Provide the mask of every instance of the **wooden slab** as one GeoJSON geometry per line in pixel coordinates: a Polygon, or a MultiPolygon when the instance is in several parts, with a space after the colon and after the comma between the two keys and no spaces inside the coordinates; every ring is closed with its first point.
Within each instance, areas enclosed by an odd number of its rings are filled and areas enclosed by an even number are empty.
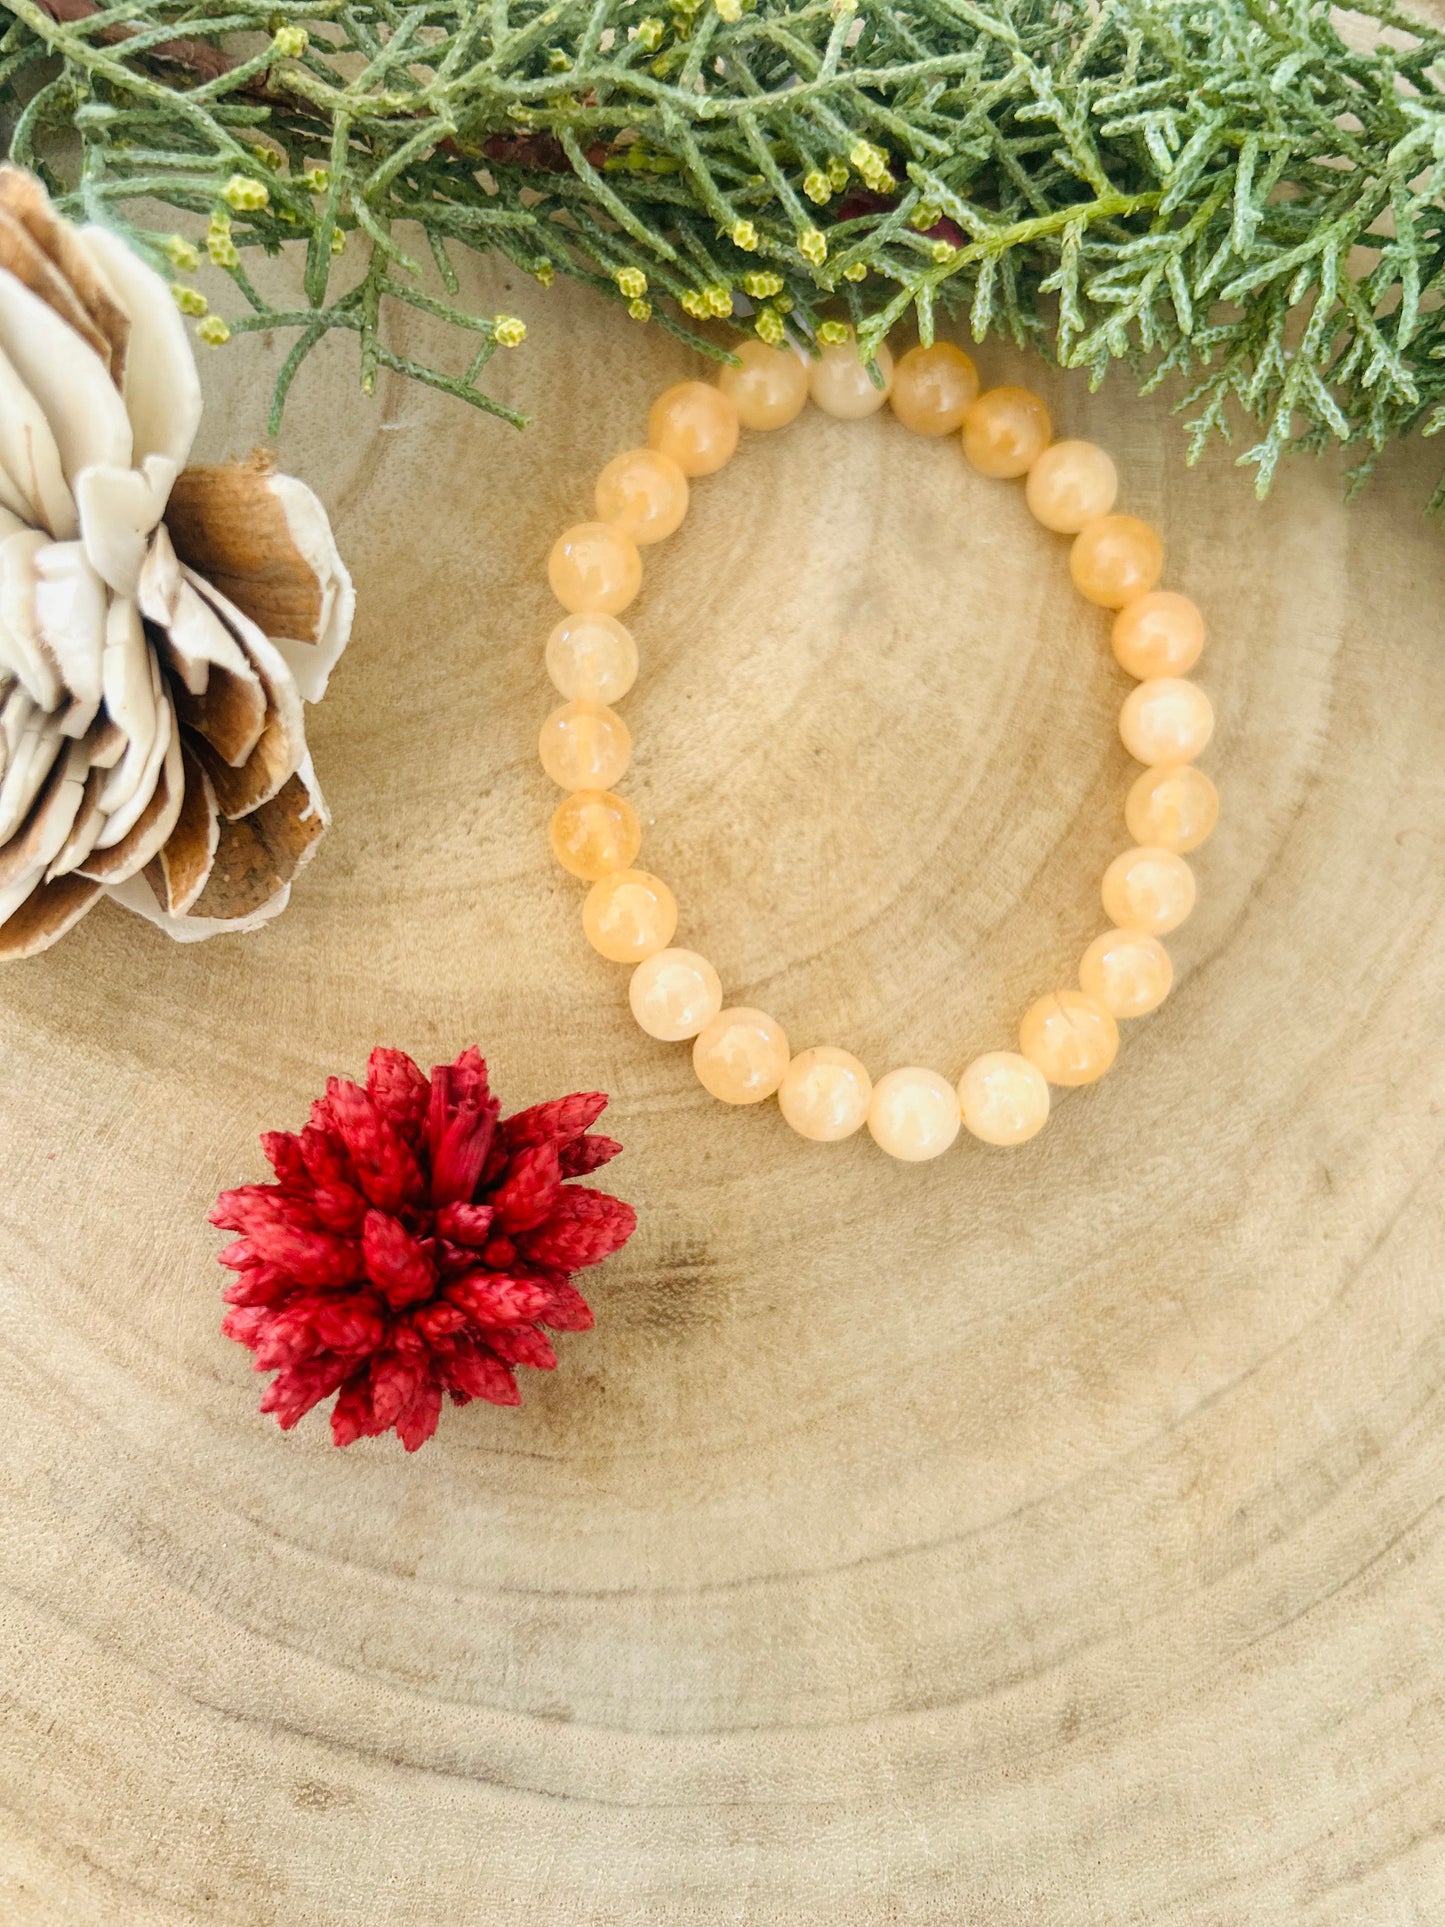
{"type": "MultiPolygon", "coordinates": [[[[1116,452],[1129,506],[1161,521],[1174,581],[1207,609],[1225,823],[1198,859],[1201,908],[1175,941],[1179,987],[1161,1015],[1129,1030],[1118,1071],[1013,1154],[964,1143],[937,1165],[902,1170],[864,1142],[807,1147],[768,1108],[732,1114],[703,1098],[685,1052],[641,1038],[625,1012],[625,977],[584,946],[577,888],[547,858],[548,789],[537,766],[547,546],[689,356],[608,306],[497,275],[475,298],[529,320],[527,347],[497,365],[504,397],[538,412],[524,435],[395,383],[362,403],[345,342],[307,371],[279,455],[328,499],[360,589],[357,635],[309,732],[336,825],[278,924],[187,949],[105,905],[53,952],[0,978],[0,1453],[0,1917],[20,1927],[954,1927],[1400,1927],[1445,1919],[1445,1557],[1439,1388],[1445,1371],[1445,541],[1419,517],[1440,446],[1403,451],[1348,511],[1335,466],[1292,466],[1263,508],[1221,451],[1190,475],[1165,405],[1044,376],[1060,425],[1116,452]],[[640,1233],[592,1290],[600,1320],[514,1413],[469,1408],[414,1460],[389,1440],[335,1453],[318,1419],[286,1438],[259,1416],[246,1355],[221,1339],[213,1194],[262,1170],[256,1133],[297,1123],[328,1071],[357,1071],[381,1039],[432,1061],[480,1041],[509,1105],[604,1086],[640,1233]]],[[[1071,972],[1090,936],[1131,770],[1113,732],[1125,683],[1020,495],[896,427],[806,418],[705,483],[633,610],[645,670],[627,706],[646,849],[735,998],[774,1010],[794,1039],[954,1072],[1071,972]]],[[[245,453],[262,432],[264,356],[254,342],[206,359],[206,459],[245,453]]],[[[989,344],[990,380],[1040,371],[989,344]]]]}

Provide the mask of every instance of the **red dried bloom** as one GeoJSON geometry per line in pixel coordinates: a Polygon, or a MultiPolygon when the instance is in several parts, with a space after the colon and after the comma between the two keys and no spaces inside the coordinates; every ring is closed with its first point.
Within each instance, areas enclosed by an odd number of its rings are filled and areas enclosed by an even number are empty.
{"type": "Polygon", "coordinates": [[[256,1370],[277,1372],[260,1403],[286,1430],[335,1391],[331,1434],[339,1447],[393,1429],[410,1452],[436,1430],[443,1394],[460,1406],[477,1397],[505,1406],[521,1403],[514,1367],[553,1368],[557,1359],[542,1329],[589,1330],[594,1318],[569,1275],[619,1250],[636,1226],[629,1204],[566,1180],[595,1171],[622,1147],[588,1129],[608,1102],[604,1093],[574,1094],[500,1120],[484,1061],[474,1047],[427,1078],[404,1052],[377,1048],[369,1060],[366,1087],[333,1077],[300,1133],[264,1133],[261,1142],[278,1181],[224,1192],[210,1215],[213,1223],[242,1234],[219,1258],[236,1276],[223,1295],[231,1308],[221,1330],[253,1351],[256,1370]]]}

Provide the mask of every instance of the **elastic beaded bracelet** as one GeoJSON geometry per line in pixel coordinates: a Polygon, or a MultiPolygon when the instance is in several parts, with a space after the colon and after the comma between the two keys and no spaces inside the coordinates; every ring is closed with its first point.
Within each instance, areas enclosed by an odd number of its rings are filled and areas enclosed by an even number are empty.
{"type": "Polygon", "coordinates": [[[1209,697],[1186,676],[1203,651],[1204,621],[1192,600],[1156,586],[1164,567],[1161,539],[1144,521],[1114,511],[1118,477],[1108,453],[1086,440],[1053,440],[1048,408],[1024,387],[1003,386],[981,393],[973,360],[951,343],[911,348],[896,364],[884,345],[870,371],[851,339],[827,343],[815,359],[750,339],[713,384],[688,380],[666,390],[649,413],[648,446],[620,453],[598,476],[595,519],[566,530],[550,551],[549,580],[567,614],[547,640],[546,670],[566,702],[543,723],[538,746],[545,773],[568,793],[552,818],[551,845],[561,866],[592,886],[582,908],[585,936],[603,957],[633,966],[628,999],[640,1028],[659,1040],[693,1040],[693,1062],[703,1087],[725,1103],[752,1104],[776,1094],[786,1122],[805,1139],[839,1141],[866,1124],[879,1147],[904,1162],[930,1159],[950,1147],[962,1126],[987,1144],[1019,1145],[1048,1120],[1051,1088],[1088,1085],[1109,1070],[1119,1049],[1118,1023],[1156,1011],[1172,987],[1172,964],[1160,938],[1180,926],[1195,905],[1195,878],[1184,856],[1206,840],[1218,820],[1218,792],[1195,764],[1214,728],[1209,697]],[[1079,964],[1079,985],[1044,996],[1023,1015],[1017,1049],[986,1052],[955,1083],[925,1066],[903,1066],[874,1083],[857,1057],[830,1045],[792,1054],[784,1028],[763,1010],[724,1007],[721,981],[706,957],[673,945],[679,910],[667,884],[634,866],[643,839],[635,811],[614,789],[630,763],[631,735],[614,708],[637,677],[637,646],[618,618],[643,579],[639,548],[675,533],[687,513],[690,480],[718,471],[736,450],[740,429],[775,430],[796,418],[809,399],[831,417],[860,420],[888,403],[907,430],[927,438],[959,433],[965,458],[984,476],[1025,479],[1026,503],[1044,528],[1071,537],[1070,575],[1087,601],[1113,612],[1112,653],[1136,683],[1120,709],[1120,738],[1143,769],[1128,793],[1124,815],[1135,844],[1109,863],[1100,893],[1111,926],[1089,944],[1079,964]]]}

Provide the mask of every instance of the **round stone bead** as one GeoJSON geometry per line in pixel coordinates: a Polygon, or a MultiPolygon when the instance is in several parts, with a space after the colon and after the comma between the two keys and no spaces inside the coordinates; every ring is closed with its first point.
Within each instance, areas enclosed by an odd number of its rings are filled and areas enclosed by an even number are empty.
{"type": "Polygon", "coordinates": [[[554,856],[565,870],[590,883],[614,871],[631,867],[641,846],[641,828],[636,815],[625,799],[607,791],[576,791],[565,798],[552,817],[550,835],[554,856]]]}
{"type": "Polygon", "coordinates": [[[1163,544],[1155,531],[1136,516],[1105,514],[1086,524],[1076,535],[1070,553],[1070,571],[1076,587],[1088,601],[1107,608],[1121,608],[1152,589],[1163,569],[1163,544]]]}
{"type": "Polygon", "coordinates": [[[1138,1018],[1159,1008],[1172,986],[1172,962],[1157,937],[1143,930],[1114,928],[1101,934],[1088,946],[1081,960],[1079,974],[1080,988],[1118,1019],[1138,1018]]]}
{"type": "Polygon", "coordinates": [[[786,425],[795,419],[807,402],[809,391],[809,365],[803,354],[795,347],[773,347],[755,338],[733,344],[739,366],[723,365],[718,376],[718,388],[733,402],[741,427],[757,430],[772,430],[786,425]]]}
{"type": "Polygon", "coordinates": [[[888,1073],[874,1087],[867,1118],[868,1129],[881,1150],[902,1161],[923,1161],[940,1155],[952,1145],[962,1124],[956,1089],[937,1072],[912,1065],[888,1073]]]}
{"type": "Polygon", "coordinates": [[[1071,1087],[1085,1085],[1102,1076],[1111,1067],[1118,1050],[1118,1029],[1114,1018],[1101,1003],[1079,991],[1063,990],[1043,997],[1026,1012],[1020,1027],[1020,1049],[1052,1085],[1071,1087]]]}
{"type": "Polygon", "coordinates": [[[654,403],[648,418],[649,446],[670,457],[688,478],[714,473],[728,461],[736,449],[739,432],[738,413],[731,399],[710,383],[687,381],[670,386],[654,403]]]}
{"type": "Polygon", "coordinates": [[[595,950],[610,961],[635,964],[668,947],[677,928],[678,910],[674,894],[662,880],[644,870],[626,869],[610,873],[594,883],[583,904],[583,931],[595,950]]]}
{"type": "Polygon", "coordinates": [[[1033,1137],[1046,1124],[1050,1107],[1049,1084],[1040,1069],[1026,1057],[1013,1052],[997,1051],[980,1056],[965,1070],[957,1088],[963,1124],[979,1140],[999,1147],[1020,1144],[1033,1137]]]}
{"type": "Polygon", "coordinates": [[[873,1086],[867,1070],[857,1058],[837,1047],[818,1046],[797,1054],[788,1066],[778,1090],[779,1106],[788,1125],[803,1138],[823,1142],[839,1141],[855,1133],[867,1119],[873,1086]]]}
{"type": "Polygon", "coordinates": [[[1172,591],[1153,590],[1123,607],[1114,620],[1111,638],[1113,653],[1126,672],[1139,679],[1185,676],[1198,660],[1205,642],[1205,627],[1201,613],[1191,599],[1172,591]]]}
{"type": "Polygon", "coordinates": [[[1204,750],[1211,738],[1215,721],[1209,698],[1197,684],[1180,678],[1155,678],[1139,683],[1121,706],[1119,729],[1125,747],[1136,760],[1149,765],[1190,763],[1204,750]]]}
{"type": "Polygon", "coordinates": [[[565,790],[610,790],[621,778],[630,762],[631,740],[627,725],[616,712],[602,704],[578,700],[559,707],[548,716],[539,733],[539,755],[546,775],[565,790]]]}
{"type": "Polygon", "coordinates": [[[613,616],[598,613],[570,615],[559,622],[548,637],[545,653],[546,670],[557,690],[567,699],[613,703],[630,691],[638,671],[638,651],[630,632],[613,616]]]}
{"type": "Polygon", "coordinates": [[[719,1012],[697,1036],[693,1049],[694,1069],[705,1090],[722,1102],[738,1105],[758,1103],[778,1090],[788,1066],[790,1053],[785,1031],[775,1019],[758,1009],[738,1007],[719,1012]]]}
{"type": "Polygon", "coordinates": [[[1100,890],[1105,913],[1121,928],[1164,935],[1181,925],[1194,909],[1197,887],[1193,873],[1182,855],[1163,848],[1141,846],[1120,853],[1106,869],[1100,890]]]}
{"type": "Polygon", "coordinates": [[[1105,450],[1085,440],[1061,440],[1046,448],[1029,469],[1025,486],[1026,501],[1031,512],[1043,526],[1058,533],[1077,534],[1089,522],[1110,512],[1117,494],[1118,479],[1115,464],[1105,450]]]}
{"type": "Polygon", "coordinates": [[[642,580],[642,563],[637,547],[627,535],[604,521],[577,524],[560,535],[550,551],[548,566],[549,581],[557,599],[568,611],[617,614],[635,597],[642,580]]]}
{"type": "Polygon", "coordinates": [[[951,342],[935,342],[929,347],[918,345],[908,350],[897,362],[889,400],[895,415],[907,430],[927,438],[957,432],[979,392],[977,368],[970,356],[951,342]]]}
{"type": "Polygon", "coordinates": [[[846,341],[824,344],[809,368],[810,393],[815,404],[825,413],[837,419],[860,419],[878,412],[888,399],[894,375],[893,357],[885,342],[878,347],[875,364],[882,385],[875,385],[870,367],[861,360],[852,332],[846,341]]]}
{"type": "Polygon", "coordinates": [[[1206,841],[1219,820],[1219,794],[1209,777],[1192,764],[1166,764],[1144,769],[1132,784],[1125,805],[1126,825],[1137,843],[1188,853],[1206,841]]]}
{"type": "Polygon", "coordinates": [[[652,448],[628,450],[617,456],[603,468],[595,487],[595,505],[598,518],[617,527],[635,543],[645,545],[659,541],[675,532],[686,515],[689,497],[687,477],[672,457],[652,448]]]}
{"type": "Polygon", "coordinates": [[[1048,409],[1038,396],[1021,386],[1005,385],[983,392],[969,408],[963,421],[962,448],[971,465],[982,475],[999,478],[1015,478],[1025,475],[1049,444],[1053,427],[1048,409]]]}
{"type": "Polygon", "coordinates": [[[722,992],[719,976],[709,961],[694,951],[667,947],[639,963],[629,982],[629,1003],[637,1023],[648,1035],[663,1041],[680,1041],[697,1036],[721,1010],[722,992]]]}

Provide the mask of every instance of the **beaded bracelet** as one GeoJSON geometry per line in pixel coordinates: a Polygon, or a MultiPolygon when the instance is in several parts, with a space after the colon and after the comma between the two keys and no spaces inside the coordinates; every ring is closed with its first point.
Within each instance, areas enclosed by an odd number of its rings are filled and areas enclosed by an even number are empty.
{"type": "Polygon", "coordinates": [[[866,1124],[881,1149],[905,1162],[929,1159],[949,1148],[963,1126],[986,1144],[1017,1145],[1039,1132],[1050,1113],[1050,1088],[1088,1085],[1111,1067],[1119,1045],[1118,1023],[1156,1010],[1171,988],[1172,963],[1159,938],[1180,926],[1195,904],[1195,879],[1183,856],[1207,839],[1219,815],[1216,788],[1193,764],[1212,736],[1213,712],[1206,694],[1185,676],[1203,650],[1204,623],[1193,601],[1156,587],[1163,566],[1162,542],[1145,522],[1114,511],[1117,470],[1105,451],[1084,440],[1054,441],[1045,403],[1021,386],[980,391],[971,357],[947,342],[908,350],[895,365],[886,345],[878,350],[875,380],[850,339],[830,341],[814,359],[750,339],[713,384],[687,380],[668,389],[650,410],[647,446],[618,454],[596,481],[596,519],[566,530],[550,551],[550,586],[567,613],[546,643],[546,669],[565,701],[543,724],[538,745],[545,773],[568,793],[551,820],[551,847],[563,867],[592,886],[582,910],[585,935],[605,958],[633,965],[629,1001],[640,1027],[658,1040],[693,1040],[693,1061],[703,1087],[725,1103],[754,1104],[776,1093],[786,1122],[805,1139],[839,1141],[866,1124]],[[908,1065],[873,1082],[857,1057],[830,1045],[792,1054],[782,1025],[762,1010],[724,1007],[719,975],[704,956],[672,944],[679,914],[670,888],[635,865],[642,839],[636,813],[614,789],[630,762],[630,732],[611,705],[632,687],[639,663],[634,639],[617,619],[642,583],[640,547],[673,534],[687,513],[690,479],[717,472],[736,450],[740,427],[769,431],[795,419],[809,398],[829,416],[857,420],[889,403],[905,429],[930,438],[960,431],[964,456],[984,476],[1025,479],[1026,502],[1043,527],[1071,537],[1070,574],[1085,599],[1114,613],[1111,647],[1120,665],[1138,681],[1120,710],[1122,742],[1144,768],[1128,793],[1124,816],[1135,844],[1115,858],[1104,874],[1101,900],[1112,925],[1088,945],[1079,967],[1079,986],[1042,997],[1023,1016],[1017,1051],[987,1051],[954,1084],[933,1069],[908,1065]]]}

